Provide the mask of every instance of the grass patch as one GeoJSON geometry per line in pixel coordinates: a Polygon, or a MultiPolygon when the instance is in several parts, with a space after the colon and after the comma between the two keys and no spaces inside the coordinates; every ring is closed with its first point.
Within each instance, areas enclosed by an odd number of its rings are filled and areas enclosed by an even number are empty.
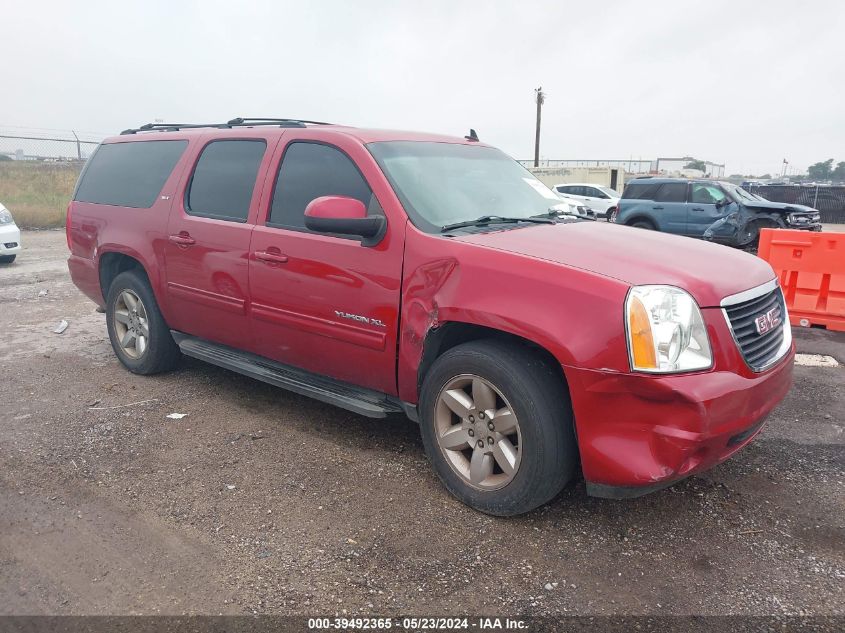
{"type": "Polygon", "coordinates": [[[82,165],[70,163],[49,163],[22,161],[1,161],[0,166],[0,203],[10,210],[17,224],[22,228],[48,228],[63,227],[65,223],[66,210],[82,165]]]}

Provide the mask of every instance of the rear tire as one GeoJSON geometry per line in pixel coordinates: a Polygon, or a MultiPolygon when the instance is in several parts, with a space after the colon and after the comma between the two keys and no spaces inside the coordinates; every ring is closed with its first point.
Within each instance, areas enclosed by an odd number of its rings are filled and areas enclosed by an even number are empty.
{"type": "Polygon", "coordinates": [[[108,288],[106,310],[108,333],[114,351],[121,363],[130,371],[137,374],[148,375],[171,370],[178,364],[181,354],[160,311],[146,276],[138,270],[130,270],[119,274],[108,288]]]}
{"type": "Polygon", "coordinates": [[[655,225],[651,222],[647,220],[638,220],[629,225],[637,228],[649,230],[656,230],[655,225]]]}
{"type": "Polygon", "coordinates": [[[16,258],[16,254],[12,254],[14,255],[8,255],[0,256],[0,264],[9,264],[14,262],[16,258]]]}
{"type": "Polygon", "coordinates": [[[554,498],[572,478],[577,464],[577,451],[568,389],[556,369],[536,353],[514,343],[492,340],[483,340],[463,344],[449,350],[434,362],[423,383],[420,401],[421,433],[426,452],[441,481],[454,496],[479,511],[496,516],[512,516],[530,511],[554,498]]]}

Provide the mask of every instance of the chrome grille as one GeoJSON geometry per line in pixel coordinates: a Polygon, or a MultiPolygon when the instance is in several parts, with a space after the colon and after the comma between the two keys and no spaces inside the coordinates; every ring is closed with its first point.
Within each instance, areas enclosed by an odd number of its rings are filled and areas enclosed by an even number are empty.
{"type": "Polygon", "coordinates": [[[732,303],[723,302],[722,306],[736,342],[748,366],[755,371],[763,371],[784,355],[791,344],[791,332],[783,296],[781,289],[777,285],[772,289],[767,291],[763,288],[763,293],[755,297],[732,303]],[[761,334],[758,329],[758,320],[770,313],[779,320],[778,324],[761,334]]]}

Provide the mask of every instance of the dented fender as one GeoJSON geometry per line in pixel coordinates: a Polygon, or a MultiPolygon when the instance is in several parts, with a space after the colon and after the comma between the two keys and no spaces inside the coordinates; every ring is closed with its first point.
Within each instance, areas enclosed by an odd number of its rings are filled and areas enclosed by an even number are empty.
{"type": "Polygon", "coordinates": [[[580,269],[564,269],[558,264],[541,260],[526,261],[524,256],[493,249],[459,239],[434,238],[409,227],[406,239],[397,370],[399,394],[402,400],[411,403],[418,402],[418,374],[429,335],[447,322],[481,326],[521,337],[547,350],[562,364],[609,368],[612,372],[627,370],[627,355],[621,311],[628,285],[618,280],[580,269]],[[572,336],[577,331],[591,332],[592,336],[572,336]]]}
{"type": "Polygon", "coordinates": [[[753,224],[759,224],[759,227],[799,229],[817,231],[822,229],[817,210],[800,205],[784,204],[766,202],[764,207],[762,201],[759,206],[740,204],[737,210],[717,220],[705,229],[702,238],[708,241],[715,241],[741,247],[748,246],[755,242],[760,230],[753,230],[753,224]],[[794,224],[792,217],[800,218],[794,224]]]}
{"type": "Polygon", "coordinates": [[[706,229],[703,235],[703,239],[710,241],[716,240],[736,246],[743,246],[753,241],[755,232],[749,230],[750,225],[756,222],[764,222],[766,226],[774,225],[780,228],[786,228],[782,213],[762,213],[742,206],[739,210],[717,220],[706,229]]]}

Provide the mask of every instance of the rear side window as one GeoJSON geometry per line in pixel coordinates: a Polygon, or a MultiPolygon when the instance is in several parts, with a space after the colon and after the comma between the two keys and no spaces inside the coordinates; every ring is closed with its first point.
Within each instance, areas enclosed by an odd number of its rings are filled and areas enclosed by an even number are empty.
{"type": "Polygon", "coordinates": [[[156,200],[172,171],[188,144],[186,140],[165,140],[161,141],[137,141],[101,145],[88,162],[74,197],[76,201],[136,208],[150,208],[156,200]]]}
{"type": "Polygon", "coordinates": [[[370,216],[381,212],[374,195],[356,166],[346,155],[336,148],[318,143],[294,142],[286,149],[278,174],[268,225],[305,231],[304,216],[305,209],[310,202],[318,197],[334,195],[350,197],[361,201],[368,209],[370,216]]]}
{"type": "Polygon", "coordinates": [[[686,192],[686,183],[666,183],[661,185],[655,196],[654,200],[661,202],[685,202],[686,192]]]}
{"type": "Polygon", "coordinates": [[[623,198],[632,199],[654,200],[660,185],[656,183],[630,183],[625,189],[623,196],[623,198]]]}
{"type": "Polygon", "coordinates": [[[266,149],[266,143],[262,140],[225,140],[212,142],[205,146],[195,168],[186,197],[186,212],[192,215],[241,222],[246,222],[259,168],[266,149]]]}

